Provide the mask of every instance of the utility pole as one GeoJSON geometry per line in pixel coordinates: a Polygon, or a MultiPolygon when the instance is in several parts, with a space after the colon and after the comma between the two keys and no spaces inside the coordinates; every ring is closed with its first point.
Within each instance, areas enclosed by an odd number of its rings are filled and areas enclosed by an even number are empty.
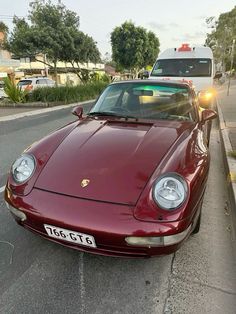
{"type": "Polygon", "coordinates": [[[233,67],[234,59],[234,53],[235,43],[235,39],[233,39],[232,47],[231,56],[231,60],[230,71],[228,85],[227,96],[229,96],[230,85],[231,81],[231,76],[233,67]]]}

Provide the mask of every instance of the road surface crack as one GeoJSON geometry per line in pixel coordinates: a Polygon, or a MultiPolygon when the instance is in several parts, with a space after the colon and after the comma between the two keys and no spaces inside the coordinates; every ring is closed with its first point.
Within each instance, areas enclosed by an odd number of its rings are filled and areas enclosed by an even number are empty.
{"type": "Polygon", "coordinates": [[[10,246],[12,250],[11,253],[10,260],[10,264],[12,264],[13,260],[14,245],[11,243],[7,241],[4,241],[0,240],[0,243],[2,243],[10,246]]]}
{"type": "Polygon", "coordinates": [[[193,280],[191,280],[184,278],[181,276],[173,274],[173,277],[182,281],[183,282],[184,282],[197,285],[199,286],[208,288],[213,289],[220,292],[230,295],[235,295],[236,297],[236,291],[230,291],[217,287],[207,284],[203,283],[199,281],[193,280]]]}
{"type": "Polygon", "coordinates": [[[167,294],[164,304],[163,310],[163,314],[171,314],[171,312],[168,308],[168,299],[170,298],[171,294],[171,283],[173,272],[173,267],[176,255],[175,254],[174,252],[171,262],[170,273],[168,277],[168,281],[167,294]]]}

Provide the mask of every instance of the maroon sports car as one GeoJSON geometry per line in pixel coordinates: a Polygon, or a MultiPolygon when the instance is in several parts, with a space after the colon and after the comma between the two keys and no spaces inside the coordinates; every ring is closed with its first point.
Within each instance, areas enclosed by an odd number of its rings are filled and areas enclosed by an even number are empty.
{"type": "Polygon", "coordinates": [[[201,110],[193,89],[185,82],[135,80],[110,84],[104,91],[88,114],[84,118],[82,108],[78,107],[72,112],[79,118],[29,147],[12,165],[5,192],[6,203],[17,222],[24,227],[52,241],[83,251],[105,255],[141,257],[172,253],[177,250],[190,235],[198,232],[200,225],[202,201],[206,185],[210,161],[206,128],[208,121],[216,117],[216,113],[211,109],[201,110]]]}

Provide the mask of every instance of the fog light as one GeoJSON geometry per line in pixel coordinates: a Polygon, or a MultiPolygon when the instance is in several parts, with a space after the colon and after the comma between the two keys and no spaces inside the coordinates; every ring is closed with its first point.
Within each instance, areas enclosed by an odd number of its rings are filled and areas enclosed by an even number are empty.
{"type": "Polygon", "coordinates": [[[154,247],[160,247],[172,245],[176,244],[180,242],[185,239],[185,238],[188,234],[190,230],[192,225],[190,225],[187,229],[180,233],[178,233],[174,235],[157,237],[136,237],[134,236],[126,237],[125,240],[129,245],[135,246],[154,247]]]}
{"type": "Polygon", "coordinates": [[[7,207],[11,213],[22,221],[22,222],[26,220],[27,218],[27,216],[21,211],[11,206],[9,203],[5,202],[7,207]]]}

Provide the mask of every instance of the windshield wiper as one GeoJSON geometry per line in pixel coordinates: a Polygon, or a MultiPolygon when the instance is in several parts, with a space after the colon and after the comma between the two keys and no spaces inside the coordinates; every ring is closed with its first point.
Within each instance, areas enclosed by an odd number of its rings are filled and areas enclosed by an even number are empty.
{"type": "Polygon", "coordinates": [[[86,114],[89,116],[112,116],[122,118],[127,118],[138,119],[138,118],[133,116],[127,115],[123,115],[118,113],[106,111],[102,111],[98,112],[93,112],[86,114]]]}
{"type": "Polygon", "coordinates": [[[86,115],[93,116],[117,116],[117,114],[113,112],[105,111],[100,111],[96,112],[91,112],[86,115]]]}

